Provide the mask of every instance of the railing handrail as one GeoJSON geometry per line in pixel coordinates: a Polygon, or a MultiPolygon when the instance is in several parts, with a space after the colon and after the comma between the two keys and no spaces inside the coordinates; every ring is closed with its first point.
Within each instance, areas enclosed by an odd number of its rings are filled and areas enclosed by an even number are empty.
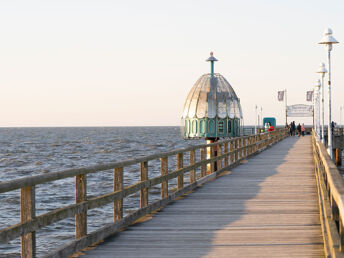
{"type": "Polygon", "coordinates": [[[22,222],[0,230],[0,242],[6,242],[21,236],[23,257],[35,257],[35,231],[38,229],[69,217],[75,216],[75,222],[76,240],[56,252],[51,257],[62,257],[75,252],[116,232],[152,211],[157,209],[178,197],[190,191],[199,185],[214,178],[225,169],[235,166],[242,160],[264,149],[268,146],[283,139],[288,135],[288,130],[280,129],[272,132],[230,139],[209,144],[196,145],[181,149],[134,159],[89,167],[79,168],[13,180],[0,184],[0,193],[20,189],[21,199],[20,209],[22,222]],[[75,177],[75,203],[37,216],[35,214],[35,185],[62,179],[68,177],[75,177]],[[86,174],[113,169],[114,186],[113,191],[87,199],[87,187],[86,174]],[[114,202],[114,223],[87,235],[87,211],[114,202]],[[141,181],[125,187],[123,183],[123,168],[135,164],[140,164],[141,181]],[[135,212],[123,218],[123,198],[140,191],[140,208],[135,212]],[[148,204],[148,188],[161,183],[161,199],[152,203],[148,204]],[[148,178],[148,161],[160,159],[160,169],[161,175],[153,178],[148,178]],[[177,155],[176,171],[168,171],[168,156],[177,155]],[[168,181],[177,177],[177,190],[169,195],[168,191],[168,181]],[[189,152],[189,164],[184,167],[183,162],[184,152],[189,152]],[[188,185],[184,185],[184,175],[188,171],[190,179],[188,185]],[[197,148],[200,150],[201,160],[196,162],[195,156],[197,148]],[[196,168],[201,168],[201,173],[197,179],[196,168]],[[207,151],[210,156],[205,158],[207,151]],[[206,166],[210,166],[207,172],[206,166]]]}
{"type": "Polygon", "coordinates": [[[330,157],[325,147],[322,142],[317,140],[315,136],[315,132],[313,131],[312,139],[313,151],[314,153],[315,169],[318,180],[318,185],[321,210],[324,213],[322,222],[324,230],[324,235],[325,243],[332,257],[337,257],[339,252],[341,257],[344,250],[344,229],[343,225],[344,219],[344,181],[338,169],[330,157]]]}
{"type": "MultiPolygon", "coordinates": [[[[76,175],[95,173],[101,171],[113,169],[137,164],[139,163],[146,162],[164,157],[168,157],[183,152],[187,152],[193,150],[209,147],[215,146],[220,144],[229,143],[234,141],[239,138],[242,139],[246,139],[251,136],[243,136],[241,137],[237,137],[208,144],[202,144],[165,152],[154,154],[147,156],[134,159],[128,159],[124,161],[112,162],[98,165],[81,167],[53,172],[47,174],[43,174],[32,176],[28,176],[12,180],[5,182],[0,182],[0,193],[16,190],[21,188],[45,183],[53,181],[60,180],[71,177],[78,176],[76,175]]],[[[260,134],[262,135],[267,134],[267,132],[260,134]]]]}

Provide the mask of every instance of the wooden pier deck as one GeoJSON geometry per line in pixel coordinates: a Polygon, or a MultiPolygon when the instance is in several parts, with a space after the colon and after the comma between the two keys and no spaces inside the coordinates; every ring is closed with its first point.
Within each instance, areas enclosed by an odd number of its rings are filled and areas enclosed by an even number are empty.
{"type": "Polygon", "coordinates": [[[252,257],[324,257],[324,247],[320,221],[317,189],[312,152],[311,137],[307,136],[303,138],[291,137],[287,138],[215,180],[206,184],[180,200],[174,202],[153,215],[145,221],[132,226],[99,244],[88,251],[83,251],[84,255],[79,257],[252,257]]]}

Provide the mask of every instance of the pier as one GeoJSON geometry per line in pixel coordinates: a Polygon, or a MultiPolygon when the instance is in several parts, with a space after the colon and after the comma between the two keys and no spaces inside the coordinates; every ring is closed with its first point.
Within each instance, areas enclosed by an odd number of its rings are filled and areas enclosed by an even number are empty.
{"type": "Polygon", "coordinates": [[[0,230],[0,241],[3,243],[21,237],[21,257],[31,257],[42,256],[36,250],[36,230],[70,217],[75,217],[75,240],[63,246],[56,245],[57,249],[45,257],[66,257],[71,255],[83,257],[252,257],[264,255],[270,257],[290,257],[315,256],[342,257],[344,242],[343,224],[344,208],[343,204],[344,184],[339,171],[329,157],[323,145],[313,136],[289,137],[286,129],[279,129],[275,131],[235,138],[120,162],[57,172],[14,180],[0,183],[0,193],[20,189],[21,201],[21,223],[0,230]],[[75,177],[75,203],[37,216],[35,212],[35,200],[39,198],[35,193],[35,186],[69,177],[75,177]],[[88,197],[86,175],[113,169],[113,191],[99,196],[88,197]],[[87,211],[108,204],[113,205],[113,221],[92,232],[88,232],[87,211]],[[134,164],[139,165],[140,182],[127,186],[123,186],[123,176],[127,167],[134,164]],[[140,207],[124,216],[123,209],[124,198],[136,193],[140,195],[140,207]],[[161,176],[149,178],[149,170],[153,161],[159,161],[161,176]],[[151,201],[149,194],[149,188],[160,184],[161,199],[151,201]],[[169,163],[173,157],[176,161],[172,167],[169,163]],[[177,182],[175,188],[169,183],[174,180],[177,182]]]}

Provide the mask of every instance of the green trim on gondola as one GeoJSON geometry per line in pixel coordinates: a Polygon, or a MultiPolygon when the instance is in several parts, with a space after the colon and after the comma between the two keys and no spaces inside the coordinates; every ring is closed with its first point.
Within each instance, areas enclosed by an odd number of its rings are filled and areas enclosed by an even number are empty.
{"type": "Polygon", "coordinates": [[[236,118],[232,119],[228,118],[223,119],[219,118],[204,118],[200,119],[196,118],[192,118],[190,119],[188,118],[184,120],[184,138],[218,138],[235,137],[240,135],[240,119],[236,118]]]}

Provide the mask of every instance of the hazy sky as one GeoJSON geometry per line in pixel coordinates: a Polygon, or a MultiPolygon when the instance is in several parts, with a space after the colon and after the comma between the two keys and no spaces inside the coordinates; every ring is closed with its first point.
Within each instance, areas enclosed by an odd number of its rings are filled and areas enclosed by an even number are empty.
{"type": "MultiPolygon", "coordinates": [[[[209,72],[209,63],[205,62],[211,50],[220,61],[216,63],[215,71],[220,73],[229,81],[241,100],[245,124],[254,124],[254,105],[263,106],[263,116],[276,116],[279,124],[284,122],[284,104],[277,101],[277,91],[287,88],[289,104],[305,103],[306,91],[312,89],[318,76],[315,72],[321,62],[326,61],[326,50],[318,43],[326,27],[332,27],[336,39],[343,43],[335,45],[333,51],[333,113],[335,120],[339,122],[339,107],[344,104],[344,30],[343,21],[344,1],[293,0],[231,1],[176,1],[134,1],[126,0],[120,1],[86,0],[30,1],[5,0],[0,2],[0,83],[1,87],[0,102],[0,126],[106,126],[145,125],[179,125],[184,101],[191,87],[202,74],[209,72]]],[[[312,119],[303,119],[309,123],[312,119]]]]}

